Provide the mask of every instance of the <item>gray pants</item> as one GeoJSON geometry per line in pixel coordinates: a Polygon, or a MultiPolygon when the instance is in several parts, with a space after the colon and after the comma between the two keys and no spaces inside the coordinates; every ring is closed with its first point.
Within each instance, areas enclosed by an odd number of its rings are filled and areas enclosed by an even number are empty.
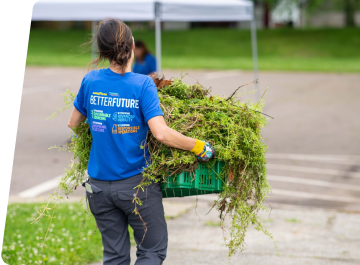
{"type": "Polygon", "coordinates": [[[130,265],[130,241],[128,229],[129,224],[134,231],[134,236],[137,246],[137,259],[134,265],[158,265],[162,264],[166,257],[168,238],[167,229],[162,202],[162,198],[161,189],[159,184],[150,186],[143,191],[139,190],[138,196],[143,202],[142,206],[137,206],[142,219],[137,214],[133,213],[135,205],[132,200],[136,192],[135,187],[142,181],[142,175],[140,174],[126,179],[115,181],[102,181],[90,178],[88,182],[93,190],[93,193],[86,191],[91,211],[95,218],[99,230],[102,236],[103,248],[103,265],[130,265]],[[143,221],[146,223],[147,230],[145,235],[145,228],[143,221]]]}

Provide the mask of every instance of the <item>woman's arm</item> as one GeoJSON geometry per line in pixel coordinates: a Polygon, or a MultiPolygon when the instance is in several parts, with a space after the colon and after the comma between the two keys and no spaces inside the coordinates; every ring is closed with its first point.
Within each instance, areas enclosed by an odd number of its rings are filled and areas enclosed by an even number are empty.
{"type": "Polygon", "coordinates": [[[156,116],[148,120],[148,124],[153,135],[157,140],[163,143],[168,146],[176,148],[190,151],[194,153],[200,163],[207,162],[215,156],[216,152],[215,150],[209,143],[188,137],[187,137],[176,131],[167,126],[163,116],[156,116]]]}
{"type": "Polygon", "coordinates": [[[76,128],[78,125],[86,119],[86,117],[75,108],[74,108],[70,118],[70,120],[68,124],[68,127],[72,129],[76,128]]]}
{"type": "Polygon", "coordinates": [[[190,151],[194,148],[196,143],[196,139],[191,138],[187,137],[180,133],[167,126],[167,125],[163,117],[164,116],[157,116],[153,118],[151,118],[148,122],[148,124],[153,135],[157,140],[163,143],[168,146],[190,151]]]}

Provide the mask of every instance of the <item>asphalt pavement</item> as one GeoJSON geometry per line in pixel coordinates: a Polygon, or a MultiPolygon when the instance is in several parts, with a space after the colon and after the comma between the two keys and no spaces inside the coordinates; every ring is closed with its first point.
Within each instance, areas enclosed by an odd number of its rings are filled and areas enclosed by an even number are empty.
{"type": "MultiPolygon", "coordinates": [[[[360,258],[357,251],[360,247],[359,225],[360,201],[360,120],[358,116],[360,112],[360,76],[355,74],[260,72],[260,93],[247,94],[239,97],[241,101],[255,100],[267,89],[264,98],[266,103],[264,112],[274,117],[262,131],[269,149],[267,157],[268,178],[273,190],[266,202],[273,212],[268,223],[269,229],[276,233],[283,254],[277,254],[271,242],[265,236],[261,237],[254,231],[249,232],[246,251],[232,259],[232,264],[360,264],[360,258]]],[[[54,119],[46,120],[57,108],[63,106],[61,95],[67,88],[76,94],[87,69],[73,68],[56,68],[26,67],[10,192],[10,202],[45,200],[50,192],[55,188],[58,178],[70,163],[71,154],[47,149],[51,146],[64,144],[70,134],[67,124],[71,110],[66,110],[54,119]]],[[[207,219],[217,221],[217,213],[199,218],[191,209],[188,213],[169,221],[169,256],[166,264],[227,264],[226,249],[221,247],[221,230],[217,227],[211,227],[205,224],[207,219]]],[[[184,70],[185,81],[189,83],[199,82],[206,87],[212,87],[213,94],[229,95],[238,87],[255,79],[252,72],[232,71],[216,71],[184,70]]],[[[215,197],[211,196],[199,196],[199,212],[205,212],[215,197]]],[[[165,199],[190,205],[194,204],[194,198],[189,197],[180,199],[165,199]]],[[[180,77],[181,71],[165,70],[165,77],[180,77]]],[[[73,194],[73,200],[85,193],[81,189],[73,194]]],[[[247,91],[253,90],[256,86],[248,85],[247,91]]]]}
{"type": "MultiPolygon", "coordinates": [[[[360,120],[358,116],[360,109],[360,76],[355,74],[262,72],[259,79],[260,95],[267,89],[264,98],[266,103],[264,112],[274,117],[263,130],[265,141],[269,147],[268,162],[269,179],[274,191],[270,196],[269,202],[348,210],[358,210],[360,203],[360,120]]],[[[70,163],[71,154],[47,149],[51,146],[65,144],[70,134],[67,124],[71,110],[66,110],[53,119],[46,120],[56,109],[63,106],[61,95],[68,89],[76,94],[86,70],[78,68],[55,68],[27,67],[25,74],[13,170],[10,192],[10,197],[34,198],[46,198],[56,184],[56,180],[70,163]]],[[[165,78],[174,78],[183,75],[187,83],[199,82],[206,87],[212,87],[212,94],[229,95],[238,87],[255,79],[252,72],[230,71],[201,71],[197,70],[171,71],[165,70],[165,78]]],[[[247,89],[248,94],[239,96],[239,100],[245,101],[249,100],[256,101],[258,93],[248,93],[255,89],[255,85],[250,85],[240,90],[242,94],[247,89]]],[[[73,195],[82,196],[84,192],[80,189],[73,195]]]]}
{"type": "MultiPolygon", "coordinates": [[[[278,205],[270,212],[261,213],[262,221],[274,238],[276,244],[267,236],[251,227],[248,229],[245,239],[245,247],[242,252],[238,252],[229,259],[227,249],[224,245],[224,234],[218,223],[218,214],[216,210],[209,212],[212,203],[199,200],[196,209],[194,206],[186,213],[177,218],[167,221],[169,236],[168,255],[163,265],[223,265],[227,264],[238,265],[355,265],[360,263],[360,214],[348,213],[331,210],[319,209],[284,204],[278,205]]],[[[131,256],[134,265],[136,248],[132,247],[131,256]]],[[[103,265],[101,262],[91,265],[103,265]]]]}

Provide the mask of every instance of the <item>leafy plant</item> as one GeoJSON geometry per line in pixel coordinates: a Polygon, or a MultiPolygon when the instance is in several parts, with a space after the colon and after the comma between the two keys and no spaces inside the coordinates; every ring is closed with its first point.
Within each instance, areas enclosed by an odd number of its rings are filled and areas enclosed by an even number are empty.
{"type": "MultiPolygon", "coordinates": [[[[226,162],[219,177],[224,181],[223,191],[214,203],[214,207],[218,210],[223,225],[226,218],[230,219],[229,237],[224,240],[229,249],[229,256],[244,248],[244,239],[247,228],[252,225],[257,229],[272,237],[262,224],[258,214],[260,210],[265,210],[263,203],[270,188],[266,178],[266,162],[265,155],[268,149],[261,134],[261,128],[267,124],[266,116],[261,113],[263,105],[262,100],[255,104],[250,102],[242,103],[235,100],[237,89],[230,97],[210,96],[210,91],[198,84],[194,85],[187,85],[180,79],[175,79],[170,85],[158,89],[161,107],[164,113],[164,118],[169,127],[189,137],[206,140],[214,146],[217,152],[216,159],[226,162]]],[[[192,153],[167,146],[157,141],[149,131],[147,140],[142,147],[149,148],[152,161],[144,172],[144,183],[140,184],[140,189],[152,181],[165,181],[176,173],[185,172],[194,172],[198,165],[198,161],[192,153]]],[[[207,166],[211,169],[214,161],[209,161],[207,166]]]]}
{"type": "MultiPolygon", "coordinates": [[[[236,93],[242,86],[235,90],[230,97],[211,96],[210,91],[199,84],[191,85],[185,84],[181,78],[173,81],[156,78],[154,80],[158,88],[161,108],[164,114],[164,118],[168,126],[187,136],[208,141],[214,146],[217,152],[216,159],[224,162],[223,170],[218,177],[224,182],[223,189],[212,207],[218,209],[222,228],[226,231],[226,219],[230,220],[229,232],[224,234],[225,244],[229,249],[229,256],[233,255],[237,250],[244,250],[244,238],[248,227],[253,226],[272,238],[272,236],[262,224],[258,212],[266,209],[263,204],[270,189],[266,176],[266,162],[265,155],[267,151],[267,147],[261,134],[261,128],[265,126],[267,122],[266,114],[262,113],[263,103],[262,99],[257,103],[236,101],[236,93]]],[[[146,139],[140,147],[149,149],[150,158],[143,172],[144,179],[137,189],[143,189],[152,182],[162,182],[181,172],[194,172],[198,166],[198,162],[193,154],[187,151],[169,147],[156,140],[149,131],[146,139]]],[[[84,181],[91,144],[91,137],[89,125],[85,122],[76,128],[76,135],[72,134],[70,143],[65,146],[57,148],[71,152],[75,155],[69,168],[61,179],[59,188],[68,194],[84,181]]],[[[72,93],[67,92],[63,97],[66,105],[64,109],[70,107],[75,97],[72,93]]],[[[49,208],[46,204],[39,212],[38,218],[48,214],[49,208]]],[[[137,206],[143,202],[135,195],[134,202],[134,212],[138,213],[137,206]]],[[[213,159],[204,165],[211,168],[215,161],[213,159]]]]}

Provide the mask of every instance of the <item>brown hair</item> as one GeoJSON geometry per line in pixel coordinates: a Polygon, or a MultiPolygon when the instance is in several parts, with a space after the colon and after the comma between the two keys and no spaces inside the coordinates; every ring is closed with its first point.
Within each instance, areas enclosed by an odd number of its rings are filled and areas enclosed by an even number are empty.
{"type": "Polygon", "coordinates": [[[136,60],[142,62],[144,59],[146,55],[150,53],[148,49],[147,48],[146,44],[141,40],[137,40],[136,42],[135,40],[135,47],[138,48],[142,48],[143,50],[142,55],[138,58],[136,58],[136,60]]]}
{"type": "Polygon", "coordinates": [[[120,68],[123,74],[127,65],[131,58],[132,54],[133,41],[133,37],[131,29],[122,21],[117,19],[105,19],[99,23],[95,34],[92,40],[89,44],[94,44],[96,40],[98,57],[89,63],[89,69],[92,65],[94,69],[99,63],[104,61],[108,59],[110,63],[115,62],[120,68]]]}

